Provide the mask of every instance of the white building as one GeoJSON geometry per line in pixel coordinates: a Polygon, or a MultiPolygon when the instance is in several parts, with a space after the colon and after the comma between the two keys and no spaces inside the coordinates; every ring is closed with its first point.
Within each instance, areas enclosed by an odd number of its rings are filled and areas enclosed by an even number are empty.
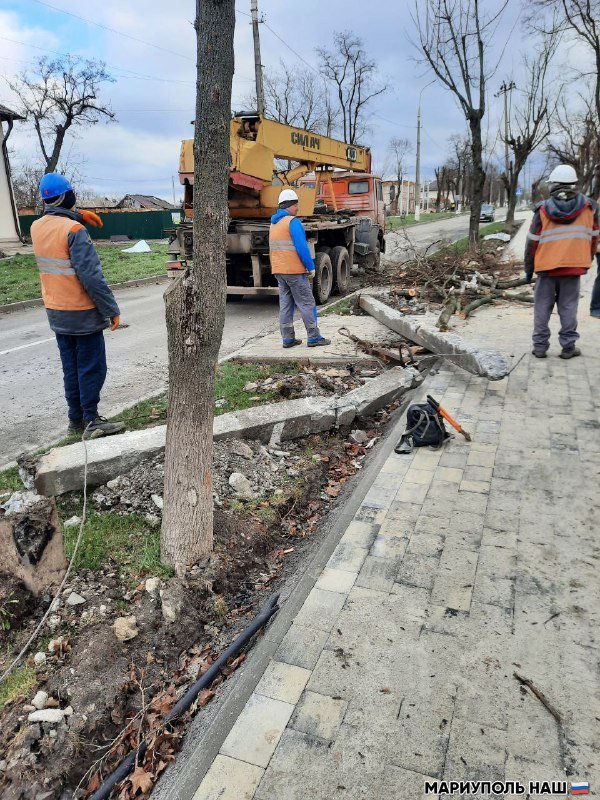
{"type": "Polygon", "coordinates": [[[1,150],[0,163],[0,244],[5,243],[13,244],[19,242],[21,237],[17,210],[12,186],[7,146],[7,141],[13,126],[14,120],[19,120],[23,118],[0,104],[0,146],[1,150]]]}

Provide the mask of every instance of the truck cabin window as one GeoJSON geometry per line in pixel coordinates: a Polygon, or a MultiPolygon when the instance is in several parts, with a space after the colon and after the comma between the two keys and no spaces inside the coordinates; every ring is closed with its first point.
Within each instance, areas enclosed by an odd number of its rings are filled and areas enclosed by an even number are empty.
{"type": "Polygon", "coordinates": [[[361,194],[369,192],[369,182],[366,180],[362,181],[357,181],[349,182],[348,187],[348,193],[351,195],[361,194]]]}

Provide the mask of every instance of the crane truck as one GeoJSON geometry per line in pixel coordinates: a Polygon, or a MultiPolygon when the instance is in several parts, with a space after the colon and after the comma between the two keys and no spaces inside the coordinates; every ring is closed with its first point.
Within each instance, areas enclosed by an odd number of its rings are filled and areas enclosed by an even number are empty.
{"type": "MultiPolygon", "coordinates": [[[[276,281],[270,271],[268,234],[271,215],[276,212],[278,195],[283,187],[293,185],[299,197],[299,213],[315,263],[313,290],[317,304],[325,303],[332,292],[344,295],[348,290],[352,264],[367,268],[379,269],[381,251],[385,249],[385,220],[381,180],[372,174],[370,150],[275,121],[253,113],[236,115],[230,122],[231,166],[229,176],[228,200],[230,220],[227,237],[226,259],[227,269],[227,296],[229,301],[241,300],[246,295],[276,295],[278,291],[276,281]]],[[[176,276],[193,258],[193,187],[194,179],[193,140],[184,140],[181,145],[179,176],[184,189],[184,221],[170,233],[167,268],[171,276],[176,276]]]]}

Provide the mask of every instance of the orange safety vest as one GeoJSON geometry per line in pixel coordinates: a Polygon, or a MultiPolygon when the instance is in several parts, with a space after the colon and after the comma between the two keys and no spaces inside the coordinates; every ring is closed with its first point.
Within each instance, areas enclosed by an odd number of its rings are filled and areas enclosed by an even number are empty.
{"type": "Polygon", "coordinates": [[[54,215],[45,215],[31,225],[31,235],[34,252],[40,275],[43,302],[47,309],[63,311],[81,311],[95,308],[95,304],[84,288],[71,264],[68,240],[69,233],[81,230],[84,226],[70,218],[54,215]]]}
{"type": "Polygon", "coordinates": [[[540,211],[542,230],[538,236],[530,234],[530,238],[539,242],[534,258],[534,268],[536,273],[562,268],[578,268],[586,270],[590,268],[592,259],[592,241],[594,234],[594,213],[590,206],[586,206],[571,224],[560,224],[551,219],[546,213],[543,206],[540,211]]]}
{"type": "Polygon", "coordinates": [[[269,236],[270,258],[271,269],[272,273],[287,274],[301,274],[307,271],[297,252],[289,230],[291,222],[294,218],[292,215],[286,215],[277,222],[270,225],[269,236]]]}

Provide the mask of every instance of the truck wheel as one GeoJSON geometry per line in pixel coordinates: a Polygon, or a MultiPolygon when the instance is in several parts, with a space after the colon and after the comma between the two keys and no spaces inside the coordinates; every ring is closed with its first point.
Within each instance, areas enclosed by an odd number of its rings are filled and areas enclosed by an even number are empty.
{"type": "Polygon", "coordinates": [[[333,282],[333,272],[331,260],[328,254],[321,252],[317,252],[315,259],[315,274],[313,282],[313,294],[318,305],[325,304],[331,293],[333,282]]]}
{"type": "Polygon", "coordinates": [[[342,246],[336,246],[331,250],[330,257],[332,263],[334,292],[342,296],[348,293],[350,277],[350,257],[346,248],[342,246]]]}

